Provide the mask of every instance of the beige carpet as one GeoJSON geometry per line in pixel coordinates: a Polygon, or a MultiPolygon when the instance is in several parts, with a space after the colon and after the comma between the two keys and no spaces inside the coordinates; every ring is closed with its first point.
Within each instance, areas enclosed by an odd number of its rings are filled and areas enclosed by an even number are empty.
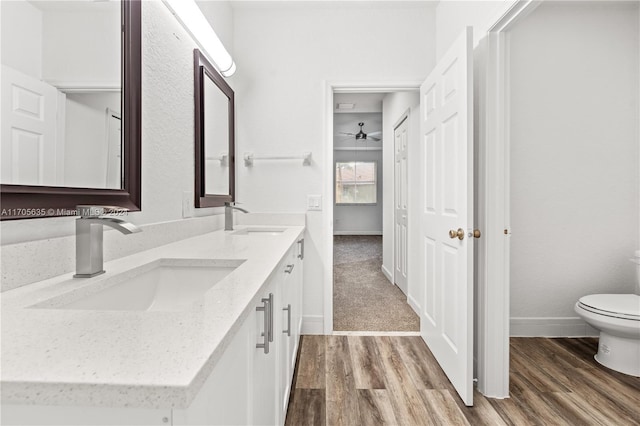
{"type": "Polygon", "coordinates": [[[334,330],[339,331],[419,331],[419,318],[407,303],[405,294],[395,285],[388,281],[381,270],[382,262],[382,236],[334,236],[334,330]]]}

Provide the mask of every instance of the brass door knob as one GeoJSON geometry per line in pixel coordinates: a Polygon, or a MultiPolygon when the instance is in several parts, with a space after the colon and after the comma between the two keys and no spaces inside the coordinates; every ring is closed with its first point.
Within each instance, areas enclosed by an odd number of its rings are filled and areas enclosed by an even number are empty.
{"type": "Polygon", "coordinates": [[[458,238],[459,240],[463,240],[465,235],[465,231],[461,228],[458,228],[458,230],[450,230],[449,233],[449,237],[452,239],[458,238]]]}
{"type": "Polygon", "coordinates": [[[474,229],[473,234],[472,234],[474,238],[479,238],[481,237],[481,233],[480,230],[476,229],[474,229]]]}

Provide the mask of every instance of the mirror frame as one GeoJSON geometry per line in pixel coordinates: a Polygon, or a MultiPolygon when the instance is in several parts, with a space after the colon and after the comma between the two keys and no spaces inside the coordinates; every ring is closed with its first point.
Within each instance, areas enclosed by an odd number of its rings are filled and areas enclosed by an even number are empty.
{"type": "Polygon", "coordinates": [[[199,49],[194,49],[194,89],[195,111],[195,207],[199,208],[224,206],[226,202],[235,202],[235,121],[234,92],[231,88],[199,49]],[[229,194],[207,194],[205,184],[205,111],[204,102],[205,78],[209,78],[229,100],[228,119],[229,130],[228,155],[229,183],[229,194]]]}
{"type": "Polygon", "coordinates": [[[124,188],[117,189],[85,188],[0,184],[0,198],[2,213],[0,220],[5,220],[67,216],[74,216],[76,207],[82,204],[116,206],[132,211],[141,211],[141,93],[142,89],[141,66],[141,0],[121,0],[122,44],[121,58],[122,64],[122,102],[124,126],[123,135],[123,144],[124,162],[122,170],[123,174],[124,188]]]}

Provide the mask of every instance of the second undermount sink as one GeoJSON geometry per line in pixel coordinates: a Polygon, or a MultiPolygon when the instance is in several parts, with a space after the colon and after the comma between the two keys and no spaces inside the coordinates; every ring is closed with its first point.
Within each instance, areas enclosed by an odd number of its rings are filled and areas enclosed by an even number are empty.
{"type": "Polygon", "coordinates": [[[274,227],[270,228],[266,227],[250,227],[246,228],[237,230],[232,233],[234,235],[270,235],[274,236],[277,235],[281,235],[287,228],[280,228],[274,227]]]}
{"type": "Polygon", "coordinates": [[[191,309],[194,303],[202,299],[205,293],[226,277],[244,262],[244,260],[180,259],[160,259],[129,271],[123,272],[98,283],[94,287],[88,286],[32,307],[35,308],[86,310],[141,311],[183,311],[191,309]]]}

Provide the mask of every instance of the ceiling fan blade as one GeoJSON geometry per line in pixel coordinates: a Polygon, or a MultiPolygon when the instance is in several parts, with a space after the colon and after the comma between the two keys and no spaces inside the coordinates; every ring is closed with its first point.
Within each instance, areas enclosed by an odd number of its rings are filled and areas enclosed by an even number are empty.
{"type": "Polygon", "coordinates": [[[374,131],[376,132],[371,132],[367,133],[368,136],[372,136],[379,135],[383,132],[381,131],[374,131]]]}
{"type": "Polygon", "coordinates": [[[353,133],[342,132],[338,132],[338,135],[354,136],[356,135],[353,133]]]}
{"type": "Polygon", "coordinates": [[[382,139],[370,136],[370,134],[368,134],[367,139],[369,139],[373,141],[377,141],[376,142],[381,140],[382,139]]]}

